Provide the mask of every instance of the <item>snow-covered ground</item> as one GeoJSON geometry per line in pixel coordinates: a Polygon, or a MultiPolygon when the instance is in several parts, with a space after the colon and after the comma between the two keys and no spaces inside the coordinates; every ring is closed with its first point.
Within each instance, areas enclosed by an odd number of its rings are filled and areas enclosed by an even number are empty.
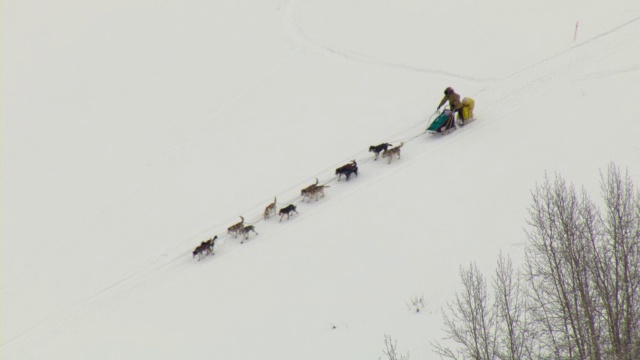
{"type": "Polygon", "coordinates": [[[474,260],[489,276],[500,251],[520,261],[525,238],[523,230],[532,187],[555,171],[598,197],[600,171],[613,161],[640,182],[640,4],[637,0],[447,1],[336,0],[202,1],[160,2],[110,0],[53,2],[8,0],[2,3],[2,359],[375,359],[382,355],[384,334],[391,335],[412,359],[436,359],[428,341],[442,337],[440,309],[458,288],[458,268],[474,260]],[[422,134],[447,85],[476,100],[476,122],[444,137],[422,134]],[[325,199],[297,206],[300,214],[280,223],[277,218],[258,222],[263,209],[276,195],[280,206],[298,201],[299,190],[315,180],[331,181],[334,169],[352,159],[361,160],[359,177],[329,184],[325,199]],[[409,139],[398,162],[370,161],[369,145],[409,139]],[[243,243],[222,235],[242,214],[260,234],[243,243]],[[222,236],[214,254],[199,262],[190,255],[196,244],[216,234],[222,236]],[[426,307],[419,314],[406,307],[414,297],[423,297],[426,307]]]}

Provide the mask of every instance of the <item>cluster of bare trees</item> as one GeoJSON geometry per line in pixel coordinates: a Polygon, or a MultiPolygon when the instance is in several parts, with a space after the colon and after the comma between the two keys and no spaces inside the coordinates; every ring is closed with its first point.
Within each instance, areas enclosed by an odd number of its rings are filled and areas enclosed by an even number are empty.
{"type": "Polygon", "coordinates": [[[445,338],[451,346],[432,341],[435,352],[445,359],[599,359],[632,360],[640,359],[640,198],[628,174],[623,177],[615,165],[610,165],[606,174],[601,175],[601,187],[604,203],[601,211],[584,190],[579,194],[559,176],[535,188],[529,214],[525,260],[521,269],[514,269],[511,260],[501,254],[495,271],[489,283],[474,263],[460,271],[463,287],[443,311],[445,338]]]}

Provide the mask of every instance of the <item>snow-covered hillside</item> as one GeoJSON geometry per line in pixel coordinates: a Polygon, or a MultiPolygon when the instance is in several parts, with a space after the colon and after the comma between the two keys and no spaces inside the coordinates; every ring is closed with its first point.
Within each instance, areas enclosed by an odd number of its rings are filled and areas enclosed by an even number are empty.
{"type": "Polygon", "coordinates": [[[142,1],[8,1],[2,7],[2,358],[13,359],[375,359],[382,355],[384,334],[391,335],[412,359],[436,359],[428,341],[442,336],[440,309],[458,287],[458,267],[474,261],[489,274],[500,251],[521,260],[526,213],[532,187],[554,171],[597,195],[600,170],[612,161],[640,180],[640,4],[637,0],[601,1],[420,1],[292,0],[149,3],[142,1]],[[477,121],[444,137],[422,134],[447,85],[475,100],[477,121]],[[353,159],[360,160],[359,176],[348,181],[331,181],[323,199],[298,205],[299,214],[288,220],[259,221],[263,208],[277,196],[280,206],[298,202],[299,190],[316,180],[330,181],[335,168],[353,159]],[[369,145],[406,140],[399,162],[370,161],[369,145]],[[223,235],[243,215],[260,234],[243,243],[223,235]],[[217,234],[222,237],[214,254],[199,262],[190,253],[199,242],[217,234]],[[418,315],[406,307],[413,297],[423,297],[426,307],[418,315]]]}

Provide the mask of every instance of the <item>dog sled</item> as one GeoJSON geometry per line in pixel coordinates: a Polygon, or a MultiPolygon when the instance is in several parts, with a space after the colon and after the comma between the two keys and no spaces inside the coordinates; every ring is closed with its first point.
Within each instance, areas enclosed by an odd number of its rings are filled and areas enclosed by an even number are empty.
{"type": "Polygon", "coordinates": [[[450,109],[446,109],[436,117],[431,123],[428,127],[426,131],[432,134],[439,134],[444,135],[456,130],[455,122],[455,114],[450,109]]]}
{"type": "Polygon", "coordinates": [[[475,103],[473,99],[465,97],[462,101],[463,107],[461,112],[462,114],[462,118],[455,119],[455,113],[450,109],[446,109],[435,118],[430,124],[427,129],[427,132],[434,134],[439,134],[444,135],[456,130],[456,125],[463,126],[472,122],[476,119],[473,114],[475,103]]]}

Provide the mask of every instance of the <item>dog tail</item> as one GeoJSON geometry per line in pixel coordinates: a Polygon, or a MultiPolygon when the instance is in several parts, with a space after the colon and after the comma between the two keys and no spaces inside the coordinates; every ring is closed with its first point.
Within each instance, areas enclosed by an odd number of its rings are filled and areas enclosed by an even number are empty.
{"type": "Polygon", "coordinates": [[[399,148],[401,148],[404,144],[404,142],[401,142],[400,145],[396,146],[399,148]]]}

